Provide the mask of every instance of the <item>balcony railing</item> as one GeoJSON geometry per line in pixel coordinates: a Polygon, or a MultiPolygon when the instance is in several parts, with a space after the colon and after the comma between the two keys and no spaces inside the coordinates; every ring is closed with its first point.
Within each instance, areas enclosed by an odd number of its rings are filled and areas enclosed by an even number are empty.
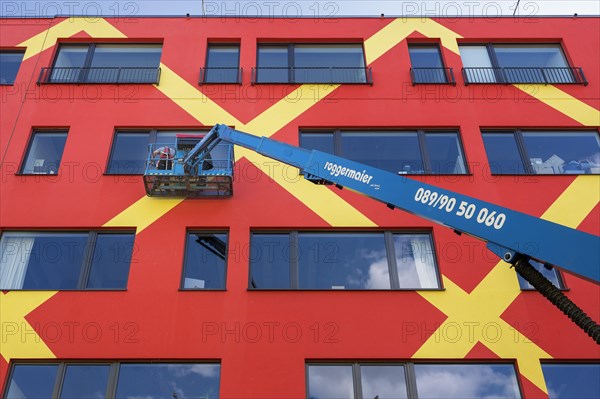
{"type": "Polygon", "coordinates": [[[37,84],[143,84],[158,84],[160,77],[160,67],[90,67],[86,68],[78,67],[56,67],[52,68],[42,68],[37,84]]]}
{"type": "Polygon", "coordinates": [[[372,71],[370,67],[258,67],[252,69],[252,84],[259,83],[283,84],[373,84],[372,71]]]}
{"type": "Polygon", "coordinates": [[[507,67],[503,68],[497,67],[464,67],[462,72],[465,84],[484,84],[486,83],[497,84],[581,84],[587,86],[588,83],[581,67],[507,67]]]}
{"type": "Polygon", "coordinates": [[[420,84],[448,84],[455,85],[456,83],[453,72],[453,68],[434,67],[429,68],[421,67],[411,68],[410,71],[412,82],[413,85],[420,84]]]}
{"type": "Polygon", "coordinates": [[[206,84],[242,84],[242,78],[243,68],[231,67],[210,67],[206,68],[201,68],[200,70],[199,85],[206,84]]]}

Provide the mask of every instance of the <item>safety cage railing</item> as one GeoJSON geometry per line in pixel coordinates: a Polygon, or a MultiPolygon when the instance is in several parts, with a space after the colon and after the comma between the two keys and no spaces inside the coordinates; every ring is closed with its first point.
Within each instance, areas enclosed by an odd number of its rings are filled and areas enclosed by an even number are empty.
{"type": "Polygon", "coordinates": [[[242,80],[243,68],[231,67],[208,67],[206,68],[200,68],[199,85],[207,84],[242,84],[242,80]]]}
{"type": "Polygon", "coordinates": [[[466,85],[471,84],[573,84],[580,84],[586,86],[588,83],[581,67],[466,67],[462,69],[462,74],[466,85]]]}
{"type": "Polygon", "coordinates": [[[448,84],[455,85],[456,83],[452,67],[416,67],[414,68],[410,68],[410,72],[412,83],[413,85],[420,84],[448,84]]]}
{"type": "Polygon", "coordinates": [[[120,84],[158,84],[160,79],[161,67],[60,67],[48,67],[41,69],[37,84],[120,84]]]}
{"type": "Polygon", "coordinates": [[[258,67],[252,68],[251,75],[251,84],[340,84],[373,84],[372,69],[369,67],[258,67]]]}

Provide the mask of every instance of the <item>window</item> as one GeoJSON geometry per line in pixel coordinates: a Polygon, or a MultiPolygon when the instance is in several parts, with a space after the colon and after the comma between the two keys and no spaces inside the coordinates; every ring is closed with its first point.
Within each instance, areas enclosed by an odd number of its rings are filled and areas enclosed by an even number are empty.
{"type": "Polygon", "coordinates": [[[188,232],[187,236],[184,263],[182,289],[225,289],[226,271],[227,237],[227,233],[188,232]]]}
{"type": "Polygon", "coordinates": [[[206,67],[201,72],[200,83],[236,83],[241,84],[241,69],[239,68],[240,46],[238,45],[209,44],[207,54],[206,67]]]}
{"type": "Polygon", "coordinates": [[[548,390],[549,399],[567,398],[574,399],[594,399],[600,397],[600,364],[596,363],[583,364],[567,363],[542,363],[542,369],[548,390]]]}
{"type": "Polygon", "coordinates": [[[134,234],[121,232],[103,232],[3,232],[0,241],[0,290],[59,290],[92,289],[126,289],[133,248],[134,234]]]}
{"type": "Polygon", "coordinates": [[[303,148],[314,149],[329,153],[397,174],[466,174],[467,170],[458,133],[451,131],[339,131],[332,132],[306,131],[300,133],[300,144],[303,148]]]}
{"type": "Polygon", "coordinates": [[[24,163],[21,169],[21,173],[26,174],[57,174],[58,172],[66,140],[67,136],[67,132],[57,132],[49,131],[43,132],[34,132],[28,148],[24,163]]]}
{"type": "Polygon", "coordinates": [[[307,364],[307,397],[317,399],[352,399],[393,398],[397,399],[414,397],[425,398],[487,398],[491,397],[514,398],[521,397],[514,366],[507,364],[456,364],[372,363],[321,363],[323,364],[307,364]]]}
{"type": "Polygon", "coordinates": [[[473,83],[565,83],[588,84],[581,68],[570,67],[559,44],[491,44],[467,45],[460,45],[459,50],[464,65],[463,74],[466,84],[473,83]]]}
{"type": "Polygon", "coordinates": [[[159,67],[162,49],[162,44],[64,44],[60,46],[52,68],[43,68],[39,83],[149,83],[158,84],[160,69],[159,67]]]}
{"type": "Polygon", "coordinates": [[[411,63],[411,75],[413,84],[426,84],[430,83],[437,84],[450,83],[455,84],[452,68],[445,68],[442,59],[440,50],[438,45],[410,45],[408,46],[411,63]]]}
{"type": "Polygon", "coordinates": [[[492,174],[600,174],[600,139],[597,132],[569,131],[526,131],[516,130],[508,132],[483,132],[483,138],[492,174]]]}
{"type": "MultiPolygon", "coordinates": [[[[565,289],[561,276],[560,272],[555,268],[549,269],[545,267],[542,263],[531,260],[528,262],[555,286],[559,289],[565,289]]],[[[524,279],[517,273],[519,283],[521,290],[536,290],[529,282],[524,279]]]]}
{"type": "Polygon", "coordinates": [[[68,363],[36,364],[19,363],[13,364],[7,386],[6,399],[28,399],[51,398],[58,392],[58,399],[88,399],[114,397],[118,399],[137,398],[192,398],[215,399],[219,398],[220,372],[220,363],[122,363],[118,362],[88,363],[66,362],[68,363]]]}
{"type": "Polygon", "coordinates": [[[253,72],[253,83],[372,83],[370,68],[366,68],[362,44],[287,44],[281,45],[259,44],[258,53],[257,67],[253,72]]]}
{"type": "Polygon", "coordinates": [[[14,83],[24,55],[24,51],[12,51],[2,50],[0,53],[0,85],[10,85],[14,84],[14,83]]]}
{"type": "Polygon", "coordinates": [[[256,232],[251,235],[250,258],[250,288],[255,289],[349,290],[396,289],[438,289],[440,285],[431,236],[425,233],[357,232],[284,232],[268,233],[256,232]]]}

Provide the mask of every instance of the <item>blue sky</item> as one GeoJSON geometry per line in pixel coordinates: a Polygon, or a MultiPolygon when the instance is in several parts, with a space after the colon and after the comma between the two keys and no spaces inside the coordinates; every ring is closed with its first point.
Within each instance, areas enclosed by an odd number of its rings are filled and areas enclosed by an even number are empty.
{"type": "MultiPolygon", "coordinates": [[[[282,0],[233,1],[229,0],[204,0],[204,8],[201,0],[185,0],[171,1],[157,0],[129,1],[105,0],[84,1],[72,0],[0,0],[0,15],[8,17],[49,17],[59,14],[63,15],[108,16],[175,15],[184,15],[188,13],[192,15],[211,15],[270,16],[303,17],[378,16],[382,13],[387,15],[428,16],[512,16],[517,0],[440,0],[436,1],[426,0],[399,1],[393,0],[349,0],[333,1],[299,0],[290,1],[282,0]]],[[[596,0],[520,0],[517,15],[525,16],[546,15],[600,15],[600,2],[596,0]]]]}

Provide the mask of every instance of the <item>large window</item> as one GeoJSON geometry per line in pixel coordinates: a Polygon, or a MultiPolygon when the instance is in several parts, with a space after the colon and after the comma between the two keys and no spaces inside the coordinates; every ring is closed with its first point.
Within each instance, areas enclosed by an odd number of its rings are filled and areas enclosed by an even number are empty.
{"type": "Polygon", "coordinates": [[[307,397],[313,399],[355,399],[392,398],[396,399],[417,397],[422,398],[482,399],[495,397],[500,398],[521,398],[521,395],[514,366],[507,364],[429,364],[399,363],[395,364],[385,363],[314,363],[307,365],[307,397]]]}
{"type": "Polygon", "coordinates": [[[281,45],[261,44],[258,48],[258,54],[257,67],[254,71],[253,82],[260,83],[371,83],[370,69],[365,67],[364,53],[362,44],[285,44],[281,45]]]}
{"type": "Polygon", "coordinates": [[[162,44],[64,44],[60,46],[52,68],[43,68],[40,78],[40,83],[158,83],[160,70],[159,66],[162,49],[162,44]]]}
{"type": "Polygon", "coordinates": [[[483,138],[492,174],[600,174],[600,138],[597,132],[571,131],[517,131],[489,132],[483,132],[483,138]]]}
{"type": "Polygon", "coordinates": [[[207,53],[206,66],[201,72],[200,83],[241,83],[241,69],[239,68],[240,46],[236,44],[209,44],[207,53]]]}
{"type": "Polygon", "coordinates": [[[572,83],[587,84],[581,68],[570,67],[559,44],[481,44],[477,45],[463,45],[459,46],[460,53],[464,67],[462,73],[466,83],[572,83]]]}
{"type": "Polygon", "coordinates": [[[250,256],[250,289],[348,290],[431,289],[441,288],[430,233],[358,232],[254,232],[251,237],[250,256]]]}
{"type": "Polygon", "coordinates": [[[69,362],[40,364],[17,363],[13,365],[7,385],[5,399],[30,399],[53,398],[58,391],[60,399],[92,399],[109,397],[120,399],[143,398],[192,398],[215,399],[219,398],[220,372],[220,364],[216,363],[97,363],[87,363],[69,362]]]}
{"type": "Polygon", "coordinates": [[[59,131],[36,131],[33,135],[30,141],[24,162],[21,168],[21,173],[26,174],[57,174],[59,169],[67,136],[67,132],[59,131]]]}
{"type": "Polygon", "coordinates": [[[18,72],[24,55],[24,51],[10,50],[0,50],[0,85],[12,85],[16,78],[18,72]]]}
{"type": "Polygon", "coordinates": [[[317,131],[306,131],[300,133],[300,145],[304,148],[318,150],[336,155],[397,174],[466,174],[467,170],[458,132],[446,131],[338,131],[333,132],[317,131]]]}
{"type": "Polygon", "coordinates": [[[227,233],[188,232],[187,236],[184,263],[182,289],[226,289],[226,269],[227,237],[227,233]]]}
{"type": "Polygon", "coordinates": [[[97,289],[126,289],[133,249],[134,233],[97,231],[99,232],[4,232],[0,239],[0,290],[54,290],[97,289]]]}
{"type": "Polygon", "coordinates": [[[438,45],[408,45],[409,53],[412,67],[411,70],[411,76],[413,84],[430,84],[455,83],[451,68],[445,68],[442,59],[441,53],[438,45]]]}
{"type": "Polygon", "coordinates": [[[600,363],[581,364],[571,363],[542,363],[542,369],[548,391],[549,399],[567,398],[572,399],[595,399],[600,398],[600,363]]]}

